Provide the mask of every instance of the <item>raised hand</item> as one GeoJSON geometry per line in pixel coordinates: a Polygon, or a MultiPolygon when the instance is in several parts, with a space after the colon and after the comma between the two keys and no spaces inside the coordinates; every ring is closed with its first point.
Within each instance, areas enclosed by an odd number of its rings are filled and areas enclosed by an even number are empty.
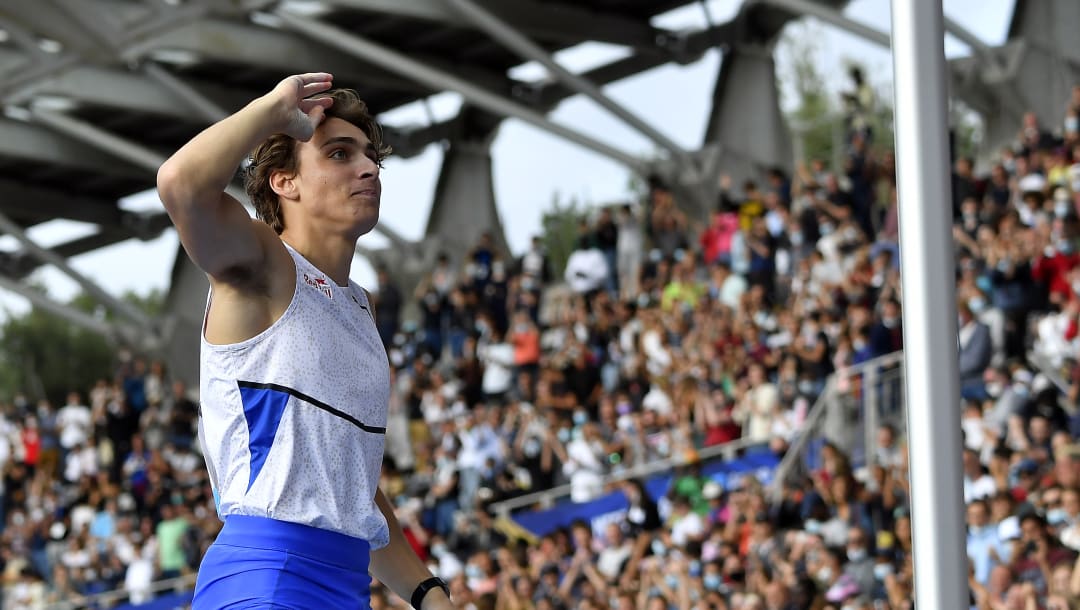
{"type": "Polygon", "coordinates": [[[283,133],[300,141],[306,141],[311,138],[315,130],[325,117],[324,111],[332,105],[334,99],[327,97],[311,99],[310,96],[330,89],[332,85],[332,75],[325,73],[308,73],[290,76],[280,82],[266,97],[273,102],[273,118],[275,131],[283,133]]]}

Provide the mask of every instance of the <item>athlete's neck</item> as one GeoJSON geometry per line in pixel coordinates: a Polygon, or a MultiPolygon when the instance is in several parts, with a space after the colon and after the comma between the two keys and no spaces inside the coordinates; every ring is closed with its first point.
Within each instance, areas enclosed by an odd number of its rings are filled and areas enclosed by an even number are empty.
{"type": "Polygon", "coordinates": [[[299,253],[309,262],[328,276],[337,286],[348,286],[352,260],[355,254],[355,242],[349,243],[343,239],[332,237],[317,239],[290,233],[287,229],[279,235],[283,241],[299,253]]]}

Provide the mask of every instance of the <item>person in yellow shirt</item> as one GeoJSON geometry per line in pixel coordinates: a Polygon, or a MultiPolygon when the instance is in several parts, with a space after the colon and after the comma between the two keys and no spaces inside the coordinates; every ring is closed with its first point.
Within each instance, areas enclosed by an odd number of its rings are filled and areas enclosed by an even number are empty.
{"type": "Polygon", "coordinates": [[[691,309],[696,308],[699,299],[703,297],[706,290],[705,285],[694,280],[694,264],[691,256],[676,264],[672,281],[665,286],[661,298],[661,306],[664,311],[670,311],[677,305],[684,305],[691,309]]]}

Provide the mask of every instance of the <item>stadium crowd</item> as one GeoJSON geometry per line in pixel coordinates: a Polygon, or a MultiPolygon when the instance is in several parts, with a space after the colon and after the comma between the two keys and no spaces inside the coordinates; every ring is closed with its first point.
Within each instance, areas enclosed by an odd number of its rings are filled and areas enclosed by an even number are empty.
{"type": "MultiPolygon", "coordinates": [[[[403,295],[381,271],[376,289],[376,315],[394,375],[383,486],[417,552],[450,582],[456,604],[470,610],[678,610],[906,609],[912,607],[911,530],[905,442],[895,427],[881,427],[871,466],[856,464],[849,453],[827,442],[809,475],[786,481],[776,499],[752,476],[725,487],[696,473],[696,451],[740,439],[783,455],[832,374],[902,348],[894,159],[870,153],[874,135],[865,121],[851,120],[843,168],[831,173],[821,161],[738,187],[720,177],[721,195],[706,225],[698,226],[680,210],[671,191],[655,180],[643,202],[599,210],[582,224],[563,278],[556,278],[540,238],[516,260],[504,258],[486,234],[461,262],[442,257],[413,295],[403,295]],[[488,509],[491,503],[566,483],[575,503],[620,491],[631,506],[624,519],[595,528],[585,521],[536,539],[499,525],[488,509]],[[640,480],[619,476],[662,458],[679,464],[669,492],[651,498],[640,480]],[[417,323],[401,321],[401,306],[412,299],[420,311],[417,323]]],[[[1080,201],[1080,86],[1061,125],[1049,128],[1026,116],[1013,146],[1002,150],[986,174],[976,174],[971,159],[955,160],[951,197],[955,239],[962,404],[938,406],[943,417],[962,416],[964,483],[973,605],[981,610],[1080,609],[1080,421],[1075,412],[1080,384],[1080,253],[1076,252],[1080,201]]],[[[152,580],[192,574],[220,526],[197,441],[198,398],[158,364],[121,352],[115,376],[89,388],[74,388],[62,406],[18,396],[3,404],[0,437],[3,608],[24,608],[122,587],[135,603],[149,599],[152,580]]],[[[375,586],[372,610],[404,605],[375,586]]]]}

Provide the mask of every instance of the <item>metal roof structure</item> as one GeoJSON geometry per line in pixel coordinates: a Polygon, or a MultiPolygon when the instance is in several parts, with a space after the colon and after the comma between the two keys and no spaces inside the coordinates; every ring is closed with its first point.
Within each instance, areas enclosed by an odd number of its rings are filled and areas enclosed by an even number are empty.
{"type": "MultiPolygon", "coordinates": [[[[671,31],[652,25],[656,17],[699,0],[0,0],[0,232],[17,238],[19,250],[0,253],[0,285],[86,325],[97,324],[25,287],[21,280],[42,264],[56,265],[131,325],[121,335],[169,337],[159,321],[147,321],[69,267],[67,258],[131,238],[152,239],[170,226],[165,214],[125,211],[118,200],[152,187],[160,161],[204,127],[241,107],[290,74],[321,69],[334,73],[335,85],[355,88],[378,114],[447,90],[460,92],[466,103],[456,118],[421,126],[384,126],[398,157],[416,156],[431,142],[448,143],[424,242],[459,252],[486,226],[502,237],[490,176],[490,141],[502,118],[515,117],[618,161],[640,173],[657,172],[690,195],[683,201],[711,200],[705,184],[719,166],[734,174],[791,162],[791,145],[779,109],[772,48],[788,21],[807,14],[887,46],[888,36],[842,15],[848,0],[746,0],[734,18],[694,31],[671,31]],[[682,150],[655,127],[604,96],[602,86],[661,65],[693,62],[714,46],[724,53],[702,151],[682,150]],[[573,95],[585,95],[649,138],[667,158],[653,164],[546,117],[557,104],[573,95]],[[626,56],[577,75],[560,67],[551,54],[592,40],[624,47],[626,56]],[[60,217],[96,225],[94,233],[44,250],[26,235],[25,229],[60,217]],[[516,80],[510,70],[530,60],[547,67],[548,78],[537,81],[516,80]]],[[[1045,59],[1045,45],[1024,44],[1052,13],[1074,15],[1080,6],[1067,0],[1019,2],[1006,48],[991,48],[950,20],[946,27],[974,50],[971,58],[953,64],[957,94],[983,103],[979,110],[1006,126],[1028,107],[1044,115],[1060,110],[1060,103],[1028,98],[1014,77],[1033,61],[1080,66],[1074,38],[1048,41],[1064,50],[1045,59]]],[[[432,260],[433,248],[407,242],[386,226],[379,229],[391,241],[391,264],[419,269],[432,260]]],[[[186,257],[180,251],[172,282],[202,300],[201,276],[183,267],[186,257]]],[[[192,303],[170,303],[171,311],[190,309],[192,303]]],[[[115,336],[122,328],[99,328],[115,336]]]]}
{"type": "MultiPolygon", "coordinates": [[[[377,114],[429,96],[444,90],[339,50],[340,33],[402,55],[445,75],[452,75],[502,101],[541,115],[578,91],[556,80],[533,83],[513,80],[507,72],[526,60],[487,34],[460,9],[464,3],[441,0],[329,0],[325,2],[272,2],[261,0],[4,0],[0,1],[0,96],[6,115],[0,119],[0,212],[24,229],[47,220],[63,218],[100,225],[100,232],[53,248],[59,256],[70,257],[129,238],[152,238],[168,226],[162,214],[144,217],[119,210],[117,200],[153,186],[157,162],[211,122],[260,95],[289,74],[318,68],[335,73],[335,85],[356,88],[377,114]],[[325,27],[325,38],[294,27],[299,23],[325,27]]],[[[773,10],[748,12],[746,18],[697,32],[673,32],[650,26],[650,18],[687,4],[692,0],[597,0],[558,2],[490,0],[472,5],[485,9],[548,53],[593,40],[631,49],[629,56],[580,76],[599,86],[666,63],[695,61],[710,47],[733,41],[738,28],[755,38],[771,38],[789,18],[773,10]]],[[[396,155],[410,158],[432,141],[450,138],[465,126],[454,120],[412,129],[387,128],[396,155]]],[[[8,278],[20,279],[42,262],[23,253],[0,256],[0,268],[8,278]]]]}

